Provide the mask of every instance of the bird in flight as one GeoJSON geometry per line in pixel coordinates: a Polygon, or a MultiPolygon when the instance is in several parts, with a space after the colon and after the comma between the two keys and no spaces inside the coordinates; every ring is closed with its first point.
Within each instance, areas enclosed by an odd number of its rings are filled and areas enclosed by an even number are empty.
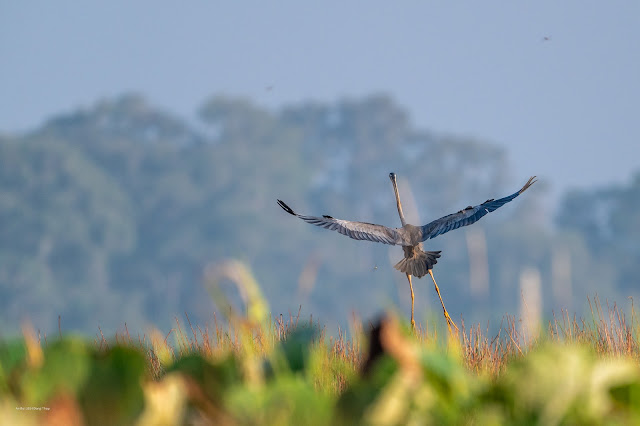
{"type": "Polygon", "coordinates": [[[392,245],[401,245],[404,252],[404,258],[397,263],[394,268],[406,274],[410,286],[411,296],[411,325],[415,329],[414,312],[414,295],[411,276],[419,278],[429,274],[433,281],[442,306],[450,333],[453,325],[457,332],[458,328],[454,323],[444,305],[439,288],[435,280],[432,269],[440,255],[441,251],[424,251],[422,243],[457,228],[473,224],[484,216],[516,198],[536,182],[536,176],[531,177],[520,190],[508,196],[498,199],[490,199],[476,206],[469,206],[459,211],[435,220],[422,226],[417,226],[406,223],[404,216],[397,186],[396,173],[390,173],[389,177],[392,183],[395,195],[397,207],[402,227],[398,228],[391,228],[376,224],[338,219],[325,215],[321,217],[302,215],[295,212],[281,200],[277,200],[279,206],[287,212],[311,224],[335,231],[356,240],[365,240],[392,245]]]}

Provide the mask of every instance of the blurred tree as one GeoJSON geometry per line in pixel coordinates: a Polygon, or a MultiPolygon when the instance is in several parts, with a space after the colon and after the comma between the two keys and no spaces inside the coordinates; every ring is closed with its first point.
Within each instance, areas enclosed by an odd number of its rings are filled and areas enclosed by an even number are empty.
{"type": "Polygon", "coordinates": [[[612,287],[624,291],[626,295],[638,295],[637,278],[640,271],[640,185],[640,172],[637,172],[628,185],[614,185],[599,189],[568,192],[562,201],[557,218],[557,224],[561,229],[579,234],[586,244],[591,258],[585,274],[593,277],[593,273],[598,270],[604,270],[608,273],[605,279],[599,275],[599,286],[593,285],[593,287],[608,288],[605,284],[609,283],[612,287]]]}
{"type": "Polygon", "coordinates": [[[0,141],[0,251],[0,287],[4,302],[2,322],[14,321],[14,328],[23,318],[25,304],[39,319],[56,317],[58,312],[65,311],[82,317],[96,311],[100,295],[109,295],[109,257],[114,254],[127,252],[134,246],[136,237],[135,223],[130,219],[132,208],[127,197],[114,182],[80,152],[62,141],[45,137],[0,141]]]}
{"type": "MultiPolygon", "coordinates": [[[[93,332],[99,324],[107,331],[128,323],[130,328],[151,322],[168,329],[175,316],[187,311],[195,322],[210,321],[213,306],[202,283],[202,271],[207,262],[235,256],[250,263],[275,313],[298,310],[299,305],[330,326],[346,321],[353,309],[366,317],[400,300],[406,284],[390,265],[390,258],[400,259],[402,250],[374,244],[365,245],[291,221],[274,203],[280,197],[300,211],[399,226],[388,173],[393,170],[401,176],[401,191],[411,192],[422,223],[493,197],[505,195],[514,182],[507,178],[508,165],[504,149],[482,142],[414,129],[407,112],[386,95],[378,94],[359,99],[344,99],[331,104],[310,102],[269,111],[246,99],[221,96],[209,97],[199,109],[199,122],[188,122],[151,106],[138,94],[99,101],[95,106],[53,119],[32,133],[0,140],[0,329],[15,331],[24,315],[55,331],[57,315],[62,314],[63,328],[93,332]],[[304,267],[313,272],[304,291],[296,287],[304,267]],[[396,278],[403,291],[397,292],[391,284],[396,278]],[[308,294],[303,301],[295,295],[308,294]]],[[[491,288],[511,288],[521,265],[549,263],[544,248],[551,236],[536,231],[524,218],[524,208],[482,221],[480,226],[504,230],[488,233],[491,288]]],[[[444,251],[436,274],[452,296],[457,314],[468,313],[472,302],[467,295],[469,271],[464,232],[457,232],[428,243],[430,248],[444,251]]],[[[417,289],[417,308],[426,311],[420,301],[438,310],[432,287],[426,284],[417,289]]],[[[491,308],[504,312],[517,304],[515,291],[508,291],[491,308]]],[[[535,196],[525,202],[536,204],[535,196]]]]}

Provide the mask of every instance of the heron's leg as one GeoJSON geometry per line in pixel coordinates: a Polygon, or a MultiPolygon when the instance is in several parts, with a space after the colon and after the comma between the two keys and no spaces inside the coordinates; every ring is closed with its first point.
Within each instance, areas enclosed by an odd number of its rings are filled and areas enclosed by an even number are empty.
{"type": "Polygon", "coordinates": [[[452,324],[455,329],[456,329],[456,333],[459,331],[458,328],[451,318],[446,309],[437,284],[431,269],[429,269],[428,272],[430,275],[434,283],[436,291],[439,297],[444,313],[445,319],[446,319],[449,331],[452,333],[452,327],[451,329],[452,324]]]}
{"type": "Polygon", "coordinates": [[[411,295],[411,325],[413,330],[415,330],[414,311],[414,293],[412,285],[411,275],[410,274],[406,274],[409,283],[411,295]]]}

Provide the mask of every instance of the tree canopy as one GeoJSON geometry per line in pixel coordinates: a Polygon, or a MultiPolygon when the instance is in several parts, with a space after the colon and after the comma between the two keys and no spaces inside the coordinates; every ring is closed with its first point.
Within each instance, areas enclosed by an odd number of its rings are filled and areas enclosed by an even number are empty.
{"type": "MultiPolygon", "coordinates": [[[[386,95],[378,94],[363,98],[339,100],[333,103],[308,102],[271,111],[246,99],[212,95],[199,109],[198,121],[192,123],[155,107],[137,94],[101,101],[88,108],[54,118],[30,133],[0,137],[0,332],[12,334],[26,317],[43,330],[55,331],[59,314],[65,328],[93,333],[97,326],[114,329],[124,324],[170,326],[174,316],[185,313],[206,323],[215,309],[202,278],[205,265],[227,258],[238,258],[252,267],[276,315],[299,309],[329,324],[344,323],[353,310],[366,317],[396,304],[406,304],[405,279],[390,267],[402,256],[400,249],[353,241],[292,220],[280,210],[275,201],[281,197],[301,212],[399,226],[388,173],[394,170],[400,177],[400,187],[411,221],[422,223],[494,197],[507,195],[525,181],[529,172],[511,172],[504,149],[485,142],[414,128],[407,112],[386,95]]],[[[615,271],[614,290],[629,290],[638,267],[640,174],[630,186],[567,194],[558,215],[558,231],[552,231],[531,217],[540,201],[533,191],[510,208],[473,226],[487,231],[487,246],[491,285],[488,294],[478,299],[468,291],[470,270],[465,230],[429,241],[429,248],[444,251],[435,273],[456,315],[471,312],[507,313],[519,300],[518,276],[523,267],[539,268],[549,291],[552,247],[567,246],[576,266],[595,262],[600,271],[615,271]]],[[[437,308],[434,290],[428,285],[419,285],[417,309],[437,308]]]]}

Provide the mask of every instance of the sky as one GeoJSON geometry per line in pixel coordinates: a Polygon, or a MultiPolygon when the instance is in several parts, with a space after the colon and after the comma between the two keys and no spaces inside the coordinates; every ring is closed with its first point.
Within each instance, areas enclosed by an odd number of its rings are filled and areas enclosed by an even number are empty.
{"type": "Polygon", "coordinates": [[[212,94],[243,95],[269,108],[312,100],[327,102],[385,92],[408,111],[414,126],[439,133],[466,136],[506,147],[513,176],[521,180],[536,173],[556,196],[568,188],[628,182],[640,165],[640,3],[636,1],[547,1],[525,2],[471,1],[441,2],[424,1],[310,2],[183,2],[114,0],[107,2],[16,2],[0,0],[0,133],[14,133],[32,129],[53,116],[88,107],[99,100],[132,91],[145,95],[149,102],[191,120],[198,106],[212,94]]]}

